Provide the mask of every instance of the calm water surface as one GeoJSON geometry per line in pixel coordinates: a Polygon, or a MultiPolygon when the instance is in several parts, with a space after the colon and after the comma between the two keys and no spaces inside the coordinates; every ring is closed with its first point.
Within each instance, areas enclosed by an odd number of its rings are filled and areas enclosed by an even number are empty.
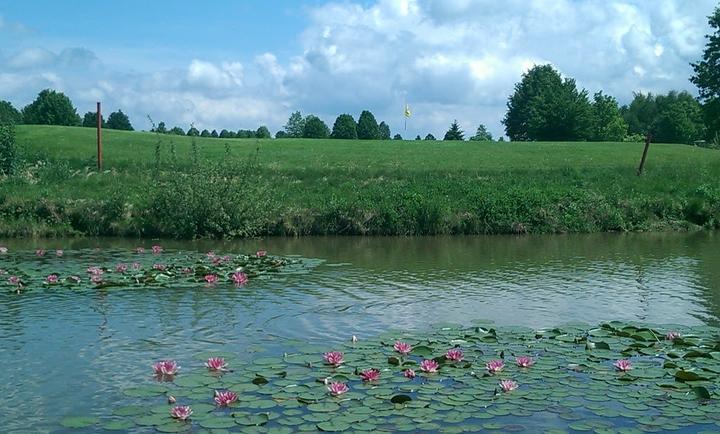
{"type": "MultiPolygon", "coordinates": [[[[262,248],[279,255],[299,255],[324,261],[308,274],[283,275],[271,280],[255,281],[240,290],[232,287],[82,292],[37,290],[20,295],[0,292],[0,418],[3,432],[60,432],[59,420],[68,415],[106,415],[127,399],[119,391],[148,377],[151,362],[161,358],[187,359],[204,350],[230,351],[250,358],[259,354],[280,355],[285,341],[299,339],[329,346],[352,336],[372,336],[390,328],[421,330],[436,322],[468,323],[473,319],[490,319],[501,325],[552,326],[572,321],[639,320],[655,323],[720,325],[720,235],[709,233],[684,234],[610,235],[519,237],[340,238],[271,239],[240,242],[163,242],[164,248],[240,254],[262,248]]],[[[102,240],[0,240],[10,251],[64,248],[65,258],[49,260],[113,263],[137,245],[151,246],[151,241],[103,239],[102,240]]]]}

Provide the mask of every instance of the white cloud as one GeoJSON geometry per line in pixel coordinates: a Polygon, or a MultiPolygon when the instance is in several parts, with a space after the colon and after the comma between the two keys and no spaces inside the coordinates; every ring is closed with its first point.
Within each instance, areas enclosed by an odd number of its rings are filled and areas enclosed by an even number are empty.
{"type": "Polygon", "coordinates": [[[91,51],[72,48],[56,52],[42,48],[27,48],[11,53],[0,53],[0,92],[23,106],[44,86],[62,86],[84,111],[98,98],[125,110],[141,128],[147,113],[171,125],[194,122],[201,128],[252,128],[265,123],[274,131],[281,127],[292,110],[318,114],[330,124],[338,113],[357,114],[367,108],[406,137],[431,132],[438,137],[456,117],[467,132],[472,133],[481,121],[496,135],[501,134],[505,102],[522,73],[536,64],[550,63],[592,93],[601,89],[627,103],[635,90],[665,92],[671,89],[693,89],[687,78],[691,75],[689,63],[700,58],[707,26],[707,16],[716,5],[716,0],[659,0],[653,3],[642,0],[503,0],[379,0],[370,5],[335,0],[308,10],[309,24],[298,37],[300,50],[292,55],[267,52],[247,60],[240,54],[223,62],[188,57],[185,66],[164,69],[153,62],[143,69],[130,71],[108,59],[99,60],[91,51]],[[412,105],[414,114],[406,132],[400,130],[403,122],[402,109],[405,99],[412,105]]]}

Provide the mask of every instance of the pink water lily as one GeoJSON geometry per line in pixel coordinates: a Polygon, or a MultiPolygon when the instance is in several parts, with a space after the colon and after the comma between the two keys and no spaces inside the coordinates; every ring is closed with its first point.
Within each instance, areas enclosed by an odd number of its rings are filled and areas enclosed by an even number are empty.
{"type": "Polygon", "coordinates": [[[142,247],[137,247],[135,250],[135,251],[137,254],[141,254],[145,253],[145,249],[142,247]]]}
{"type": "Polygon", "coordinates": [[[256,253],[256,257],[261,258],[261,257],[265,257],[267,254],[268,253],[264,250],[258,250],[256,253]]]}
{"type": "Polygon", "coordinates": [[[153,269],[156,270],[161,271],[161,272],[166,270],[167,266],[165,264],[161,264],[158,263],[154,264],[153,265],[153,269]]]}
{"type": "Polygon", "coordinates": [[[152,253],[155,254],[159,254],[163,252],[163,248],[159,245],[153,245],[152,248],[152,253]]]}
{"type": "Polygon", "coordinates": [[[132,265],[132,269],[134,270],[138,270],[142,267],[140,263],[136,262],[135,261],[132,265]]]}
{"type": "Polygon", "coordinates": [[[492,360],[486,364],[486,368],[488,372],[493,374],[502,371],[504,367],[504,362],[501,360],[492,360]]]}
{"type": "Polygon", "coordinates": [[[19,277],[12,275],[14,276],[10,276],[7,281],[9,285],[17,285],[17,286],[21,285],[21,281],[19,277]]]}
{"type": "Polygon", "coordinates": [[[189,267],[186,267],[182,269],[182,273],[185,274],[193,274],[194,272],[194,270],[193,269],[189,267]]]}
{"type": "Polygon", "coordinates": [[[37,249],[35,253],[36,253],[36,256],[41,257],[45,256],[46,252],[44,249],[37,249]]]}
{"type": "Polygon", "coordinates": [[[378,381],[380,378],[381,374],[379,370],[372,368],[361,371],[359,375],[363,381],[367,382],[374,381],[378,381]]]}
{"type": "Polygon", "coordinates": [[[426,359],[421,362],[420,365],[421,370],[427,373],[434,373],[438,371],[439,367],[439,363],[434,360],[430,359],[426,359]]]}
{"type": "Polygon", "coordinates": [[[103,280],[103,276],[101,275],[92,275],[90,279],[91,279],[92,282],[97,284],[98,283],[102,283],[103,280]]]}
{"type": "Polygon", "coordinates": [[[397,341],[393,346],[394,350],[403,355],[408,355],[412,350],[412,346],[409,344],[401,341],[397,341]]]}
{"type": "Polygon", "coordinates": [[[62,257],[64,255],[64,251],[62,249],[58,249],[55,251],[55,255],[58,257],[62,257]]]}
{"type": "Polygon", "coordinates": [[[405,369],[403,373],[404,377],[409,378],[407,379],[412,379],[416,377],[416,372],[412,369],[405,369]]]}
{"type": "Polygon", "coordinates": [[[349,387],[344,383],[338,382],[332,382],[328,384],[327,389],[331,395],[336,396],[342,395],[343,394],[349,391],[349,387]]]}
{"type": "Polygon", "coordinates": [[[244,285],[249,280],[246,274],[240,271],[237,271],[232,274],[231,278],[237,287],[238,286],[244,285]]]}
{"type": "Polygon", "coordinates": [[[124,273],[128,270],[128,266],[125,264],[117,264],[115,268],[116,272],[120,273],[124,273]]]}
{"type": "Polygon", "coordinates": [[[518,356],[520,357],[516,357],[516,363],[518,367],[526,368],[530,367],[534,364],[534,360],[531,357],[527,356],[518,356]]]}
{"type": "Polygon", "coordinates": [[[95,266],[92,266],[87,268],[87,273],[91,274],[92,275],[101,275],[103,274],[103,270],[99,267],[95,266]]]}
{"type": "Polygon", "coordinates": [[[170,411],[170,413],[173,418],[178,419],[183,421],[187,420],[191,416],[193,412],[190,406],[174,406],[170,411]]]}
{"type": "Polygon", "coordinates": [[[326,363],[334,366],[338,366],[342,364],[344,361],[344,356],[342,352],[333,351],[331,352],[327,352],[323,354],[323,357],[326,363]]]}
{"type": "Polygon", "coordinates": [[[225,358],[215,357],[210,357],[205,364],[205,365],[208,369],[216,371],[224,371],[226,370],[228,365],[224,359],[225,358]]]}
{"type": "Polygon", "coordinates": [[[218,406],[222,407],[230,405],[238,400],[238,396],[235,392],[229,391],[219,391],[215,390],[214,400],[218,406]]]}
{"type": "Polygon", "coordinates": [[[58,283],[59,279],[57,275],[56,274],[52,274],[48,276],[47,277],[46,279],[48,283],[53,284],[58,283]]]}
{"type": "Polygon", "coordinates": [[[177,363],[173,360],[162,360],[153,364],[153,369],[156,375],[167,375],[169,376],[177,374],[180,368],[177,363]]]}
{"type": "Polygon", "coordinates": [[[204,276],[204,280],[210,285],[216,284],[217,283],[219,279],[217,275],[213,274],[209,274],[204,276]]]}
{"type": "Polygon", "coordinates": [[[228,255],[226,255],[222,257],[222,261],[225,262],[230,262],[232,259],[232,257],[228,255]]]}
{"type": "Polygon", "coordinates": [[[681,335],[679,332],[675,331],[671,331],[666,334],[665,339],[671,341],[681,337],[681,335]]]}
{"type": "Polygon", "coordinates": [[[207,255],[207,258],[211,259],[215,257],[216,255],[214,251],[208,251],[206,255],[207,255]]]}
{"type": "Polygon", "coordinates": [[[455,348],[448,350],[445,356],[447,360],[458,362],[462,361],[464,358],[464,354],[462,350],[458,348],[455,348]]]}
{"type": "Polygon", "coordinates": [[[517,382],[510,380],[501,380],[499,384],[500,388],[505,392],[509,392],[518,388],[519,387],[517,382]]]}
{"type": "Polygon", "coordinates": [[[613,364],[615,368],[619,371],[624,372],[630,371],[632,368],[632,364],[630,360],[626,359],[620,359],[622,360],[618,360],[613,364]]]}

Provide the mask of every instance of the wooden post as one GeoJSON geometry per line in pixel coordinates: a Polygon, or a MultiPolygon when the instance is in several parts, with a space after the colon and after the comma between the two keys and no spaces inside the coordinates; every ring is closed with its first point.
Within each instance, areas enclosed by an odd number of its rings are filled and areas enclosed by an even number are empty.
{"type": "Polygon", "coordinates": [[[97,101],[97,164],[98,172],[102,171],[102,124],[101,103],[97,101]]]}
{"type": "Polygon", "coordinates": [[[645,144],[644,149],[639,167],[637,172],[637,176],[641,176],[643,171],[647,156],[649,148],[651,141],[651,135],[648,133],[646,136],[645,144]]]}

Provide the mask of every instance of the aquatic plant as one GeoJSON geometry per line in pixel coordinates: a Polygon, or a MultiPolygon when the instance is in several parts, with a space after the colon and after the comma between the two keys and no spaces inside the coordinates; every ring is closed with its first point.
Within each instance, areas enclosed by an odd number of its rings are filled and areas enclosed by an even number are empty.
{"type": "Polygon", "coordinates": [[[491,360],[486,364],[486,368],[489,373],[494,374],[499,372],[503,370],[505,366],[504,362],[501,360],[491,360]]]}
{"type": "Polygon", "coordinates": [[[440,367],[439,363],[434,360],[430,359],[426,359],[421,362],[420,363],[420,368],[423,372],[430,373],[436,373],[440,367]]]}
{"type": "Polygon", "coordinates": [[[173,418],[178,419],[184,421],[190,418],[193,413],[193,411],[190,406],[176,406],[170,409],[170,414],[173,418]]]}
{"type": "Polygon", "coordinates": [[[151,249],[153,254],[159,254],[163,252],[163,248],[159,245],[153,245],[151,249]]]}
{"type": "Polygon", "coordinates": [[[371,369],[367,369],[360,372],[359,375],[364,382],[378,381],[380,378],[381,374],[379,370],[372,368],[371,369]]]}
{"type": "Polygon", "coordinates": [[[223,407],[227,406],[237,401],[238,397],[237,393],[230,391],[217,391],[216,389],[214,396],[214,401],[218,406],[223,407]]]}
{"type": "Polygon", "coordinates": [[[55,250],[55,253],[56,257],[62,257],[64,254],[64,250],[60,249],[56,249],[58,250],[55,250]]]}
{"type": "Polygon", "coordinates": [[[405,356],[409,354],[412,350],[412,346],[409,344],[404,342],[398,341],[393,345],[394,350],[401,354],[405,356]]]}
{"type": "Polygon", "coordinates": [[[681,337],[681,335],[679,332],[675,331],[670,331],[666,333],[665,338],[667,340],[672,341],[676,339],[681,337]]]}
{"type": "Polygon", "coordinates": [[[416,376],[416,374],[414,370],[409,368],[407,370],[406,368],[403,372],[404,377],[411,379],[415,378],[416,376]]]}
{"type": "Polygon", "coordinates": [[[246,274],[241,271],[237,271],[232,274],[231,278],[237,287],[238,286],[244,285],[249,280],[246,274]]]}
{"type": "Polygon", "coordinates": [[[115,271],[119,273],[124,273],[128,270],[128,266],[125,264],[117,264],[115,268],[115,271]]]}
{"type": "Polygon", "coordinates": [[[180,368],[177,363],[173,360],[162,360],[153,364],[153,369],[156,375],[166,375],[171,376],[177,374],[180,368]]]}
{"type": "Polygon", "coordinates": [[[268,253],[264,250],[258,250],[256,253],[256,257],[259,258],[265,257],[267,254],[268,253]]]}
{"type": "Polygon", "coordinates": [[[626,359],[621,359],[616,361],[613,365],[618,371],[626,372],[631,370],[633,369],[631,361],[626,359]]]}
{"type": "Polygon", "coordinates": [[[45,256],[46,252],[44,249],[37,249],[35,252],[36,256],[41,257],[45,256]]]}
{"type": "Polygon", "coordinates": [[[0,246],[0,254],[7,254],[9,250],[8,249],[8,248],[4,246],[0,246]]]}
{"type": "Polygon", "coordinates": [[[218,371],[223,371],[227,370],[228,365],[224,358],[218,357],[211,357],[206,361],[205,365],[209,370],[218,371]]]}
{"type": "Polygon", "coordinates": [[[58,283],[59,279],[59,278],[56,274],[52,274],[48,276],[47,275],[46,282],[50,284],[54,284],[58,283]]]}
{"type": "Polygon", "coordinates": [[[333,366],[337,366],[341,365],[344,361],[344,356],[342,352],[334,351],[323,353],[323,357],[326,363],[333,366]]]}
{"type": "Polygon", "coordinates": [[[217,275],[213,274],[209,274],[204,276],[204,280],[209,284],[207,285],[212,285],[216,284],[219,280],[219,278],[217,275]]]}
{"type": "Polygon", "coordinates": [[[531,357],[527,356],[520,356],[516,357],[516,363],[518,367],[525,368],[531,367],[534,363],[534,361],[531,357]]]}
{"type": "Polygon", "coordinates": [[[518,388],[518,383],[514,381],[510,380],[501,380],[499,384],[499,387],[505,392],[509,392],[518,388]]]}
{"type": "Polygon", "coordinates": [[[445,355],[445,358],[450,361],[457,362],[461,362],[464,358],[464,354],[462,350],[458,348],[454,348],[448,350],[445,355]]]}
{"type": "Polygon", "coordinates": [[[338,396],[343,394],[349,391],[349,387],[344,383],[338,382],[332,382],[328,384],[327,389],[330,394],[334,396],[338,396]]]}

